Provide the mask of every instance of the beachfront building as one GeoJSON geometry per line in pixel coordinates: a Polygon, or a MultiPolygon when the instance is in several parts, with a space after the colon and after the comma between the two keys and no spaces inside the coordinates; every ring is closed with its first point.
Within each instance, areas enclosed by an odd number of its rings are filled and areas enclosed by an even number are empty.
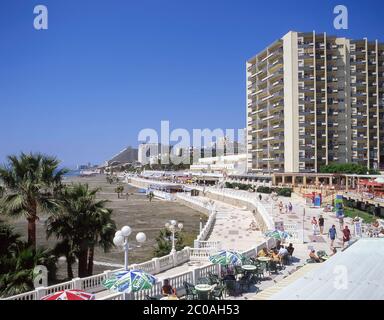
{"type": "Polygon", "coordinates": [[[200,158],[196,164],[190,166],[190,170],[193,174],[195,172],[210,173],[220,173],[225,175],[223,176],[234,175],[240,175],[246,173],[246,154],[236,154],[221,156],[214,157],[200,158]]]}
{"type": "Polygon", "coordinates": [[[318,172],[320,167],[333,162],[346,163],[357,163],[370,168],[384,168],[384,44],[366,39],[354,40],[332,36],[322,33],[309,32],[305,33],[291,31],[246,62],[247,80],[247,171],[255,173],[296,172],[318,172]]]}

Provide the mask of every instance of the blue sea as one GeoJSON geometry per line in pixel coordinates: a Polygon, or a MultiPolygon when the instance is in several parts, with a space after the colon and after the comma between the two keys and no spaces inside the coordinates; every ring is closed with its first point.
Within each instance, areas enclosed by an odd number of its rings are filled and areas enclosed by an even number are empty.
{"type": "Polygon", "coordinates": [[[80,175],[80,170],[72,170],[70,171],[63,176],[65,177],[75,177],[80,175]]]}

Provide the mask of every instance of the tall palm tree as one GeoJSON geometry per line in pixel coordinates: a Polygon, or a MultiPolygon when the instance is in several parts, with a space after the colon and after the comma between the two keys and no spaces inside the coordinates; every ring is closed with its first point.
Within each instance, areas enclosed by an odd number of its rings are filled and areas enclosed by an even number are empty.
{"type": "Polygon", "coordinates": [[[1,203],[2,212],[13,217],[22,215],[26,217],[28,224],[28,244],[36,249],[36,220],[40,219],[37,214],[51,212],[57,208],[57,204],[54,195],[61,187],[62,176],[68,171],[64,169],[58,170],[59,162],[56,158],[44,155],[39,153],[35,154],[29,154],[21,153],[20,156],[8,156],[8,163],[4,166],[0,166],[0,180],[3,182],[5,191],[1,199],[1,203]]]}
{"type": "Polygon", "coordinates": [[[70,259],[74,253],[78,259],[78,277],[84,277],[92,274],[93,270],[93,265],[94,249],[96,245],[101,246],[106,252],[113,244],[113,239],[116,228],[115,222],[111,219],[112,210],[104,207],[108,200],[97,200],[96,195],[99,189],[90,189],[88,184],[72,184],[63,189],[60,199],[60,203],[61,207],[60,212],[50,216],[47,220],[47,236],[49,237],[55,234],[57,238],[66,243],[68,252],[66,254],[70,259]]]}

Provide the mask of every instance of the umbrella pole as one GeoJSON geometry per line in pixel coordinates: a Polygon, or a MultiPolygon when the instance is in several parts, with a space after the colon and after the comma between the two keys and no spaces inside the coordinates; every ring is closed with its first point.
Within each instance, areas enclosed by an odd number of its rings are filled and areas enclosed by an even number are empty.
{"type": "Polygon", "coordinates": [[[125,238],[124,247],[124,268],[127,272],[128,270],[128,251],[129,247],[128,242],[128,237],[125,238]]]}

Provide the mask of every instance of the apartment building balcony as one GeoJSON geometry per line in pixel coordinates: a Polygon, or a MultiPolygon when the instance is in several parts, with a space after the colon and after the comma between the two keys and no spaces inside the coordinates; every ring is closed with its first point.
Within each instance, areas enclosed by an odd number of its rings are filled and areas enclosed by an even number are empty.
{"type": "Polygon", "coordinates": [[[312,75],[306,75],[302,76],[299,76],[298,80],[300,81],[309,82],[307,81],[314,82],[314,76],[312,75]]]}

